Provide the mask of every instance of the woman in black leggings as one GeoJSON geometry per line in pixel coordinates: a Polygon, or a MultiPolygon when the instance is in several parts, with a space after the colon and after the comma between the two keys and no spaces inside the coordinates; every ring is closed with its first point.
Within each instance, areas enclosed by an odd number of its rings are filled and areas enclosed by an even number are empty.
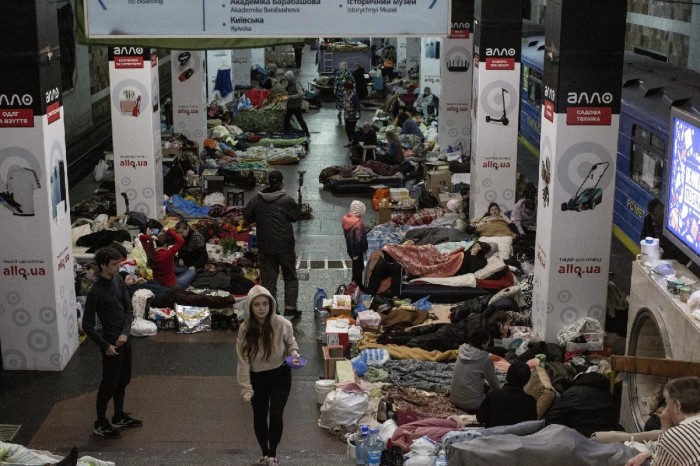
{"type": "Polygon", "coordinates": [[[240,328],[236,347],[238,356],[237,377],[243,400],[251,402],[254,416],[254,431],[263,454],[257,463],[272,466],[279,464],[276,450],[282,436],[283,426],[283,413],[291,387],[291,368],[285,364],[285,357],[290,356],[299,357],[298,346],[294,336],[291,322],[276,314],[276,302],[268,290],[261,286],[254,286],[248,294],[244,312],[245,319],[240,328]]]}

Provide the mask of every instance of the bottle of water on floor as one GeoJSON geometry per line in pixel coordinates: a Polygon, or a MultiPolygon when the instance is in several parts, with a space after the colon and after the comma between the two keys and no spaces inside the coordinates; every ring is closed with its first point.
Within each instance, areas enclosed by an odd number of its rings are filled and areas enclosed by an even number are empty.
{"type": "Polygon", "coordinates": [[[447,466],[448,462],[446,455],[444,450],[440,450],[440,451],[434,463],[434,466],[447,466]]]}
{"type": "Polygon", "coordinates": [[[364,445],[367,440],[369,432],[369,425],[362,425],[360,428],[360,435],[356,438],[355,443],[355,465],[366,465],[366,455],[364,445]]]}
{"type": "Polygon", "coordinates": [[[366,462],[367,466],[380,466],[381,462],[382,453],[384,446],[383,442],[378,435],[378,428],[373,428],[369,430],[369,435],[364,443],[364,448],[366,452],[366,462]]]}

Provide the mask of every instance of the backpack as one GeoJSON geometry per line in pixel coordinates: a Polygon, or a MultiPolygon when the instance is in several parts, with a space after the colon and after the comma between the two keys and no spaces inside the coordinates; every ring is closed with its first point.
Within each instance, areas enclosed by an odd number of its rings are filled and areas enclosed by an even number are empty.
{"type": "Polygon", "coordinates": [[[420,196],[418,200],[418,208],[421,209],[430,208],[434,208],[439,205],[439,201],[434,195],[427,191],[423,191],[420,196]]]}

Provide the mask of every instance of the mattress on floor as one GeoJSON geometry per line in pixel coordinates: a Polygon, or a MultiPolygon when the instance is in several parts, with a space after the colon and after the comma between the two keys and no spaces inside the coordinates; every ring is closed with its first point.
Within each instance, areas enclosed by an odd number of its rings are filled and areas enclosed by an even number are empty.
{"type": "Polygon", "coordinates": [[[377,177],[368,182],[364,181],[360,181],[353,178],[331,178],[327,181],[327,185],[330,191],[335,194],[354,193],[373,193],[376,186],[381,185],[392,188],[402,187],[404,186],[405,178],[398,176],[391,176],[387,177],[377,177]]]}
{"type": "Polygon", "coordinates": [[[414,301],[430,295],[430,301],[434,303],[453,303],[480,296],[494,294],[497,290],[483,288],[459,287],[455,287],[431,284],[421,284],[403,283],[400,290],[400,297],[414,301]]]}
{"type": "Polygon", "coordinates": [[[508,287],[514,284],[514,276],[509,270],[504,276],[498,279],[476,279],[476,287],[458,287],[425,283],[421,284],[413,283],[402,283],[400,293],[400,298],[407,298],[413,301],[429,295],[431,295],[430,302],[452,303],[484,295],[494,294],[500,290],[508,287]]]}

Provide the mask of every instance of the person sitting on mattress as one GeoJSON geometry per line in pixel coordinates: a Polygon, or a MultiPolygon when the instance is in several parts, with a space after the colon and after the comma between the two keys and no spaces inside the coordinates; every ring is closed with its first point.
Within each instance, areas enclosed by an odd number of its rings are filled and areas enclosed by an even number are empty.
{"type": "Polygon", "coordinates": [[[516,360],[508,369],[506,377],[506,383],[502,388],[489,391],[476,414],[477,420],[487,428],[506,425],[511,425],[526,421],[533,421],[537,419],[537,403],[534,397],[524,392],[523,388],[531,378],[531,371],[527,364],[516,360]]]}
{"type": "Polygon", "coordinates": [[[450,392],[450,399],[455,406],[473,415],[480,407],[486,396],[486,388],[484,381],[493,389],[500,388],[494,365],[490,358],[489,353],[483,350],[489,345],[491,339],[487,330],[483,328],[477,328],[470,331],[467,337],[467,343],[460,346],[458,356],[455,363],[450,392]]]}

